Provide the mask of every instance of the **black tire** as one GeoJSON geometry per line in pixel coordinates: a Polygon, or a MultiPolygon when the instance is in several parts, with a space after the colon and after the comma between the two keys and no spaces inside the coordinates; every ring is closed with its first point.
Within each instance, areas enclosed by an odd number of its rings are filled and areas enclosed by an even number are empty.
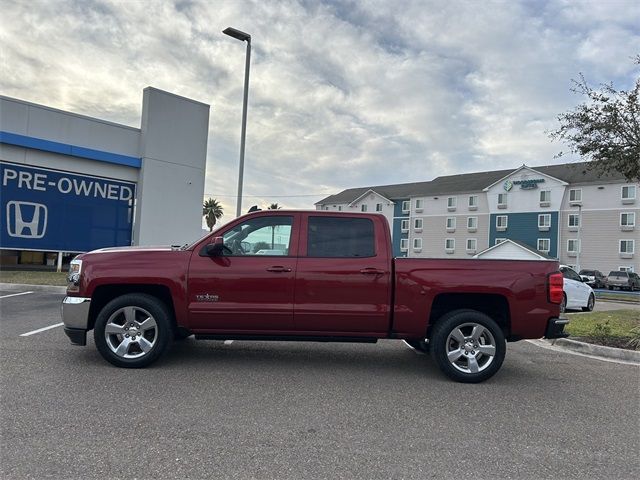
{"type": "Polygon", "coordinates": [[[133,293],[123,295],[112,300],[103,307],[97,317],[94,329],[94,339],[98,350],[105,359],[114,365],[127,368],[140,368],[148,366],[162,356],[169,347],[174,333],[171,322],[171,314],[165,303],[153,296],[146,294],[133,293]],[[106,331],[109,324],[109,332],[106,331]]]}
{"type": "Polygon", "coordinates": [[[501,328],[488,316],[480,312],[473,310],[464,309],[451,312],[445,315],[438,320],[433,328],[430,343],[431,354],[443,373],[453,380],[464,383],[478,383],[486,380],[494,375],[500,368],[504,360],[506,352],[506,341],[501,328]],[[456,339],[461,335],[464,339],[464,344],[456,339]],[[450,355],[460,353],[457,359],[453,359],[450,355]],[[474,339],[475,331],[479,332],[479,337],[474,339]],[[472,356],[476,360],[474,369],[472,356]],[[453,349],[457,341],[458,349],[453,349]]]}
{"type": "Polygon", "coordinates": [[[582,310],[586,312],[589,311],[593,311],[595,304],[595,298],[594,294],[590,294],[587,305],[586,307],[582,307],[582,310]]]}
{"type": "Polygon", "coordinates": [[[613,290],[614,288],[615,287],[609,286],[608,285],[608,290],[613,290]]]}

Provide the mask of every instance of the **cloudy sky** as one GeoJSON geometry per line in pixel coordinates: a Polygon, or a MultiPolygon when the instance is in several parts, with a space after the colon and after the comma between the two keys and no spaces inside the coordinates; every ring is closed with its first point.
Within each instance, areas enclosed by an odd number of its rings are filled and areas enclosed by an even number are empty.
{"type": "Polygon", "coordinates": [[[150,85],[212,105],[205,193],[221,201],[230,220],[235,210],[245,51],[244,44],[220,33],[229,25],[253,35],[245,173],[245,206],[278,202],[281,206],[308,208],[325,196],[349,187],[430,180],[436,176],[530,165],[558,163],[553,157],[563,146],[551,143],[544,131],[555,128],[557,114],[574,106],[581,98],[570,92],[571,80],[582,72],[591,83],[612,82],[618,88],[630,88],[639,71],[629,58],[640,53],[640,2],[629,0],[559,1],[526,0],[518,1],[384,0],[359,1],[125,0],[0,0],[0,94],[139,127],[143,88],[150,85]]]}

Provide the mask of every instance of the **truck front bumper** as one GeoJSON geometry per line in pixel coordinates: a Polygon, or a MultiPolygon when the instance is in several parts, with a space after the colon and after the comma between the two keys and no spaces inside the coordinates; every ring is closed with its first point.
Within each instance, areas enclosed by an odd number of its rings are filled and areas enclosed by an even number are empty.
{"type": "Polygon", "coordinates": [[[89,321],[90,298],[80,297],[65,297],[62,302],[61,309],[61,314],[65,333],[70,339],[72,344],[84,346],[86,343],[86,333],[89,329],[88,325],[89,321]]]}
{"type": "Polygon", "coordinates": [[[548,322],[544,337],[550,339],[564,338],[570,335],[564,331],[565,325],[569,323],[569,319],[565,318],[551,318],[548,322]]]}

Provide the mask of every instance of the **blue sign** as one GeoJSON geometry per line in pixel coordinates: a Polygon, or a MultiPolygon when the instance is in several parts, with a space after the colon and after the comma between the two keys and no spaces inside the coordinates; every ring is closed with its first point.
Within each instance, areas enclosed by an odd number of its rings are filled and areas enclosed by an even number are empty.
{"type": "Polygon", "coordinates": [[[134,203],[136,183],[9,163],[0,162],[0,248],[30,250],[82,252],[104,247],[131,245],[134,203]]]}

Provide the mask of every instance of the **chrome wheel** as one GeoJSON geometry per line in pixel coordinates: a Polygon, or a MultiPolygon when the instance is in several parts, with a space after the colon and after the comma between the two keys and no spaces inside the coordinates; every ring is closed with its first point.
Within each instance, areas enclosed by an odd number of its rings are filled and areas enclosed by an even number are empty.
{"type": "Polygon", "coordinates": [[[496,342],[491,332],[483,325],[476,323],[465,323],[460,325],[449,333],[446,342],[446,353],[448,360],[453,367],[457,370],[464,373],[478,373],[483,371],[491,365],[496,355],[496,342]]]}
{"type": "Polygon", "coordinates": [[[110,315],[106,323],[104,331],[104,335],[106,343],[109,348],[116,356],[126,359],[133,359],[142,357],[152,350],[156,343],[158,338],[158,328],[155,318],[146,310],[137,306],[127,306],[118,309],[110,315]]]}

